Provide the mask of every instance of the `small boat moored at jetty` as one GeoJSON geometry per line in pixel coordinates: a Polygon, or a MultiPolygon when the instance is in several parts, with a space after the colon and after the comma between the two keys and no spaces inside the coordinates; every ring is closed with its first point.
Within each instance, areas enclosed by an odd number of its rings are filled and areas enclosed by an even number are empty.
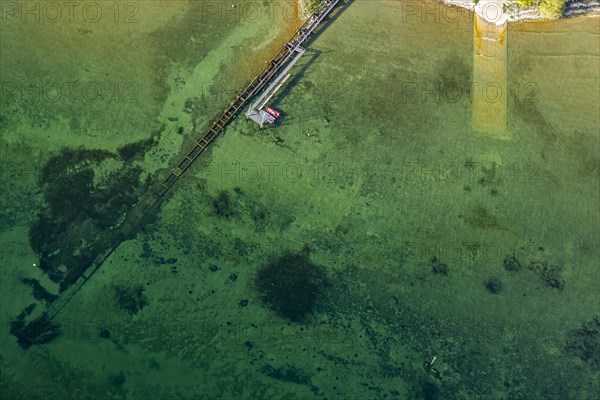
{"type": "Polygon", "coordinates": [[[277,110],[269,106],[268,105],[265,109],[267,113],[268,113],[275,118],[279,118],[281,113],[277,110]]]}

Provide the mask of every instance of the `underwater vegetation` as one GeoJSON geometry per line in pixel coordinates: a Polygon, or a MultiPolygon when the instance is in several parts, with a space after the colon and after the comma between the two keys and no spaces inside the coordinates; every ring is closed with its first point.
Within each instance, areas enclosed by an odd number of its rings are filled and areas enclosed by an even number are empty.
{"type": "Polygon", "coordinates": [[[434,384],[429,382],[424,382],[421,387],[422,393],[422,398],[426,400],[431,400],[438,399],[440,394],[439,388],[434,384]]]}
{"type": "Polygon", "coordinates": [[[506,256],[503,263],[504,267],[507,271],[516,272],[520,270],[522,266],[518,259],[514,256],[506,256]]]}
{"type": "Polygon", "coordinates": [[[234,215],[234,210],[233,206],[232,201],[228,192],[223,190],[219,192],[219,193],[213,201],[213,206],[215,211],[218,216],[226,218],[230,217],[234,215]]]}
{"type": "Polygon", "coordinates": [[[455,57],[448,57],[441,62],[440,62],[437,68],[437,75],[434,87],[438,96],[447,96],[450,91],[462,88],[467,87],[471,78],[472,72],[471,66],[460,60],[455,57]]]}
{"type": "Polygon", "coordinates": [[[260,295],[262,300],[270,309],[283,318],[296,322],[304,322],[308,315],[315,311],[319,298],[324,295],[329,283],[324,268],[312,263],[307,254],[303,253],[296,254],[292,253],[286,253],[263,267],[256,275],[255,286],[260,295]]]}
{"type": "Polygon", "coordinates": [[[20,346],[25,349],[34,344],[44,344],[50,342],[61,334],[59,326],[49,323],[43,316],[26,325],[24,319],[31,312],[32,308],[28,307],[25,311],[20,314],[15,321],[11,322],[10,333],[16,337],[20,346]]]}
{"type": "Polygon", "coordinates": [[[78,272],[94,259],[96,254],[104,249],[100,246],[94,246],[102,233],[117,227],[125,215],[139,199],[139,193],[150,185],[149,177],[142,183],[142,169],[130,161],[139,158],[150,148],[150,139],[121,147],[116,154],[105,150],[75,149],[65,148],[57,155],[49,159],[42,169],[39,183],[43,192],[45,203],[43,207],[38,213],[36,222],[30,227],[29,238],[32,249],[40,256],[39,266],[54,283],[61,283],[62,291],[78,276],[68,276],[78,272]]]}
{"type": "Polygon", "coordinates": [[[287,365],[284,367],[276,368],[269,364],[265,364],[261,369],[261,372],[266,375],[274,379],[289,382],[300,384],[309,384],[311,379],[309,374],[302,370],[292,365],[287,365]]]}
{"type": "Polygon", "coordinates": [[[154,139],[150,138],[149,139],[127,144],[120,147],[117,151],[120,157],[125,161],[129,161],[138,160],[142,159],[147,151],[150,150],[154,143],[154,139]]]}
{"type": "Polygon", "coordinates": [[[550,264],[544,261],[532,261],[528,266],[528,268],[538,275],[542,280],[547,287],[553,288],[561,290],[564,288],[564,281],[561,275],[561,268],[557,266],[550,264]]]}
{"type": "Polygon", "coordinates": [[[148,304],[148,300],[144,293],[144,288],[140,283],[135,285],[117,285],[114,287],[115,297],[118,307],[132,315],[136,314],[144,307],[148,304]]]}
{"type": "Polygon", "coordinates": [[[28,286],[32,287],[33,293],[34,298],[38,300],[43,300],[48,303],[52,303],[58,296],[51,293],[40,284],[38,280],[26,278],[22,278],[22,282],[28,286]]]}
{"type": "MultiPolygon", "coordinates": [[[[553,265],[546,261],[532,260],[526,264],[528,270],[532,271],[538,276],[539,276],[546,287],[562,290],[565,284],[564,280],[561,275],[561,269],[559,266],[553,265]]],[[[507,255],[503,261],[504,269],[512,273],[515,273],[522,270],[523,263],[514,256],[512,255],[507,255]]]]}
{"type": "Polygon", "coordinates": [[[438,258],[434,255],[431,259],[432,272],[437,275],[442,275],[447,276],[448,274],[448,265],[444,263],[439,262],[438,258]]]}
{"type": "Polygon", "coordinates": [[[488,292],[492,294],[499,294],[502,290],[502,283],[499,279],[495,277],[492,277],[485,280],[484,285],[488,292]]]}
{"type": "Polygon", "coordinates": [[[580,327],[569,332],[566,339],[565,351],[569,354],[577,357],[591,366],[593,369],[598,370],[600,367],[600,317],[597,316],[583,323],[580,327]]]}
{"type": "Polygon", "coordinates": [[[126,380],[126,375],[121,370],[119,374],[111,375],[108,377],[109,383],[112,386],[116,388],[121,388],[124,384],[126,380]]]}
{"type": "Polygon", "coordinates": [[[480,229],[484,229],[499,228],[500,224],[496,216],[493,214],[482,205],[477,205],[469,210],[464,216],[464,222],[472,228],[480,229]]]}
{"type": "MultiPolygon", "coordinates": [[[[252,224],[256,232],[264,232],[268,229],[276,229],[283,230],[287,228],[295,219],[294,215],[287,212],[278,212],[272,208],[274,204],[269,204],[267,200],[258,196],[249,195],[239,187],[236,187],[231,190],[221,190],[213,196],[208,197],[209,205],[214,215],[228,221],[244,224],[252,224]]],[[[240,243],[238,247],[243,247],[244,245],[240,243]]]]}

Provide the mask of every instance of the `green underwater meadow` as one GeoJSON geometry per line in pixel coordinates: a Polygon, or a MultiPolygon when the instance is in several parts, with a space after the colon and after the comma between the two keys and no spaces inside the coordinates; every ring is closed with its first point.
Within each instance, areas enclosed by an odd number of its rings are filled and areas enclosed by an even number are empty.
{"type": "Polygon", "coordinates": [[[300,24],[301,15],[294,1],[239,2],[223,1],[97,2],[101,14],[85,14],[78,8],[54,22],[42,7],[37,17],[4,5],[0,28],[1,133],[0,282],[0,399],[453,399],[594,400],[599,390],[600,352],[599,269],[600,249],[600,22],[598,16],[509,24],[506,39],[506,134],[498,136],[473,129],[473,86],[474,30],[472,13],[428,1],[416,3],[402,0],[351,1],[336,11],[312,41],[287,82],[269,104],[283,112],[277,123],[261,129],[241,113],[186,173],[135,234],[123,241],[57,318],[54,340],[24,349],[11,333],[21,313],[40,313],[58,294],[61,280],[87,260],[104,233],[116,228],[152,183],[165,177],[206,127],[248,83],[300,24]]]}

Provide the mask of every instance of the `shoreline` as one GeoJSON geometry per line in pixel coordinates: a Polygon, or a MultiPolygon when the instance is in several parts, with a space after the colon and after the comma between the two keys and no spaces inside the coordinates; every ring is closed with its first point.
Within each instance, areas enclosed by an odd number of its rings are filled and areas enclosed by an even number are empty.
{"type": "MultiPolygon", "coordinates": [[[[501,4],[507,15],[507,22],[520,22],[524,21],[529,22],[554,20],[568,18],[578,16],[587,16],[600,15],[600,1],[596,0],[566,0],[563,11],[557,16],[545,15],[544,11],[537,6],[522,6],[517,1],[505,0],[498,0],[497,4],[501,4]]],[[[435,0],[438,2],[450,6],[462,8],[474,13],[476,12],[476,3],[472,0],[435,0]]],[[[487,20],[490,22],[496,22],[493,20],[487,20]]]]}
{"type": "MultiPolygon", "coordinates": [[[[538,6],[522,6],[517,1],[511,0],[498,0],[496,4],[501,4],[503,8],[507,11],[507,18],[508,22],[535,21],[544,21],[568,18],[578,16],[587,16],[600,15],[600,0],[566,0],[564,8],[559,15],[550,15],[538,6]]],[[[465,9],[471,12],[475,12],[476,4],[473,0],[434,0],[440,4],[465,9]]],[[[298,6],[302,19],[304,19],[311,14],[311,9],[315,4],[315,0],[297,0],[298,6]]]]}

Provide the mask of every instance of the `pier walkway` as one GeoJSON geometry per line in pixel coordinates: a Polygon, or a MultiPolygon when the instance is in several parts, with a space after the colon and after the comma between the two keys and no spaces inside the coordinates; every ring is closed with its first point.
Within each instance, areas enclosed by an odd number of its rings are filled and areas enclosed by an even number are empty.
{"type": "Polygon", "coordinates": [[[324,0],[315,14],[311,15],[268,63],[244,89],[198,138],[192,147],[163,181],[153,186],[127,215],[119,227],[104,234],[93,247],[94,254],[88,263],[83,263],[80,267],[70,271],[60,285],[60,294],[39,316],[19,330],[17,336],[21,345],[25,347],[43,341],[51,322],[77,293],[122,242],[133,237],[150,212],[171,189],[184,173],[214,140],[251,100],[258,96],[258,100],[252,105],[250,112],[255,106],[262,107],[287,78],[289,70],[304,52],[303,48],[317,28],[341,0],[324,0]]]}

